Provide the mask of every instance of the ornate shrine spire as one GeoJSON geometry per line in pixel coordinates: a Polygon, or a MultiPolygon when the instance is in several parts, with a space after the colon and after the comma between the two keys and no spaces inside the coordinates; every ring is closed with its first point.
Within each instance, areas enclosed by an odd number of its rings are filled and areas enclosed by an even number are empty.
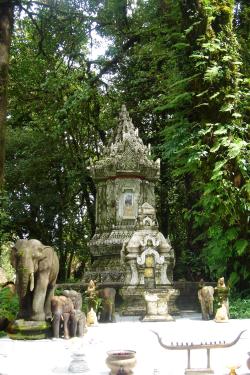
{"type": "Polygon", "coordinates": [[[115,138],[115,143],[121,142],[125,139],[129,137],[135,138],[139,138],[140,142],[141,144],[142,142],[138,135],[138,129],[135,129],[135,128],[130,117],[125,105],[123,103],[121,110],[119,114],[118,126],[117,131],[115,138]]]}
{"type": "Polygon", "coordinates": [[[103,157],[92,166],[91,170],[93,179],[113,178],[120,176],[137,176],[143,179],[156,180],[159,178],[160,168],[160,160],[154,161],[150,158],[151,154],[150,146],[145,146],[142,140],[139,136],[138,129],[135,128],[125,106],[123,104],[119,117],[117,130],[108,146],[104,148],[103,157]]]}

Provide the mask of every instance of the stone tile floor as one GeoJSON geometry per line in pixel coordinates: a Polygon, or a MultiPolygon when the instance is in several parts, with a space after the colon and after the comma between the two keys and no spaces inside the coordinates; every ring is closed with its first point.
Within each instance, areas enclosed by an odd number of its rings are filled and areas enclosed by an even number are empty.
{"type": "MultiPolygon", "coordinates": [[[[219,340],[228,342],[233,340],[241,330],[247,329],[237,344],[229,348],[211,350],[211,365],[216,375],[225,375],[229,373],[226,365],[233,364],[238,364],[242,366],[236,371],[238,375],[250,375],[250,370],[247,369],[246,363],[250,349],[250,319],[242,320],[231,320],[227,323],[216,323],[212,321],[202,321],[199,314],[182,314],[175,322],[157,323],[143,323],[134,317],[117,317],[117,323],[100,324],[96,327],[90,327],[84,338],[74,338],[69,340],[59,339],[32,341],[17,341],[6,338],[0,338],[0,375],[64,375],[69,374],[68,370],[73,354],[80,351],[85,354],[86,363],[89,369],[87,374],[96,375],[108,375],[109,371],[105,363],[106,351],[114,349],[129,349],[136,350],[137,364],[134,370],[134,375],[183,375],[187,364],[187,351],[170,351],[162,348],[158,343],[157,339],[151,330],[158,331],[166,344],[173,342],[196,343],[219,340]]],[[[191,365],[198,368],[206,367],[206,350],[193,350],[191,354],[191,365]]]]}

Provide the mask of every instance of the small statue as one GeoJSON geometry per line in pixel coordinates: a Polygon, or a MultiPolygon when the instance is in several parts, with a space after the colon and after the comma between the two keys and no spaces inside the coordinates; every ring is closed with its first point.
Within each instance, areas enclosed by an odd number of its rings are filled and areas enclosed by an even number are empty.
{"type": "Polygon", "coordinates": [[[229,320],[229,300],[228,302],[229,287],[226,287],[224,279],[224,277],[220,277],[222,278],[219,278],[217,283],[217,287],[214,288],[214,294],[217,307],[216,313],[215,316],[215,321],[218,322],[225,322],[229,320]]]}
{"type": "Polygon", "coordinates": [[[65,296],[71,299],[72,302],[74,307],[74,312],[71,317],[70,322],[71,333],[71,337],[75,337],[76,336],[81,337],[84,335],[86,323],[86,318],[85,314],[82,310],[82,298],[81,293],[78,292],[74,290],[65,290],[61,293],[65,296]]]}
{"type": "Polygon", "coordinates": [[[116,290],[113,288],[106,287],[102,289],[101,288],[98,292],[98,296],[102,299],[102,304],[99,321],[102,322],[115,322],[115,302],[116,290]]]}
{"type": "Polygon", "coordinates": [[[211,286],[206,286],[204,281],[205,280],[201,279],[198,286],[198,298],[201,306],[202,318],[204,320],[208,320],[212,318],[213,314],[214,288],[211,286]]]}
{"type": "Polygon", "coordinates": [[[65,339],[69,339],[71,335],[70,334],[69,324],[70,320],[74,319],[75,313],[74,306],[72,301],[70,298],[60,295],[62,296],[53,296],[51,299],[51,310],[53,315],[52,326],[53,337],[55,338],[59,338],[60,336],[60,329],[61,321],[63,321],[63,325],[64,337],[65,339]]]}
{"type": "Polygon", "coordinates": [[[92,280],[90,280],[88,285],[86,293],[88,297],[88,310],[91,310],[92,307],[95,311],[97,307],[97,298],[96,286],[96,282],[92,280]]]}
{"type": "Polygon", "coordinates": [[[96,285],[95,281],[91,280],[90,281],[87,288],[87,293],[90,298],[94,298],[96,295],[96,285]]]}
{"type": "Polygon", "coordinates": [[[87,326],[96,326],[98,324],[97,320],[97,316],[95,312],[92,307],[91,307],[90,311],[87,314],[87,326]]]}

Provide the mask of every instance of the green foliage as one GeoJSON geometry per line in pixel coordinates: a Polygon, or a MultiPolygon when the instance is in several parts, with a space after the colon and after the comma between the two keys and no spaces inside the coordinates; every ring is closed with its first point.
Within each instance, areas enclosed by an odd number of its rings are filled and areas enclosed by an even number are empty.
{"type": "Polygon", "coordinates": [[[86,296],[83,298],[83,302],[82,309],[85,313],[86,314],[91,310],[89,309],[93,308],[97,315],[102,308],[102,298],[100,298],[96,293],[94,296],[88,297],[90,296],[86,296]]]}
{"type": "Polygon", "coordinates": [[[174,175],[179,179],[188,180],[189,207],[185,210],[185,218],[190,229],[191,246],[194,250],[198,246],[202,250],[201,258],[209,273],[214,278],[224,274],[228,276],[232,284],[247,281],[250,276],[250,272],[243,264],[249,262],[249,251],[247,240],[247,205],[246,183],[248,178],[247,163],[247,126],[242,120],[240,109],[240,101],[244,95],[241,82],[239,47],[232,28],[233,4],[228,5],[223,1],[208,1],[198,8],[191,11],[188,6],[181,9],[186,23],[186,39],[189,43],[189,47],[186,51],[185,69],[182,62],[179,68],[184,74],[184,78],[166,100],[171,103],[173,98],[190,94],[193,102],[181,106],[175,101],[175,113],[165,129],[166,141],[164,146],[165,158],[169,158],[174,171],[174,175]]]}
{"type": "Polygon", "coordinates": [[[250,319],[250,298],[238,298],[234,299],[230,299],[229,309],[230,311],[230,318],[235,319],[250,319]]]}
{"type": "Polygon", "coordinates": [[[10,230],[9,229],[10,222],[11,220],[9,212],[9,200],[8,195],[6,191],[0,191],[0,258],[2,253],[2,252],[1,248],[5,242],[11,239],[12,234],[10,230]]]}
{"type": "Polygon", "coordinates": [[[1,289],[0,290],[0,317],[2,317],[6,318],[10,321],[15,319],[17,313],[19,308],[19,303],[17,295],[12,292],[9,287],[5,287],[1,289]]]}
{"type": "MultiPolygon", "coordinates": [[[[250,105],[249,34],[250,4],[244,0],[204,0],[197,2],[168,0],[162,1],[154,0],[131,2],[116,0],[108,1],[62,1],[36,5],[31,19],[27,14],[17,12],[13,38],[10,75],[6,183],[7,194],[0,209],[0,236],[6,242],[14,235],[35,237],[57,248],[60,260],[60,280],[73,279],[75,270],[89,257],[87,244],[95,229],[94,212],[95,188],[88,171],[90,159],[98,160],[102,146],[115,124],[115,117],[122,103],[126,104],[142,138],[151,143],[154,158],[161,157],[161,180],[157,188],[157,204],[161,232],[170,237],[177,258],[175,272],[176,277],[199,279],[201,274],[211,279],[224,275],[231,283],[244,287],[249,283],[250,273],[248,266],[250,254],[248,243],[249,177],[248,125],[250,121],[250,105]],[[104,55],[94,60],[90,58],[91,43],[96,34],[103,36],[110,46],[104,55]]],[[[24,8],[30,4],[25,0],[24,8]]]]}
{"type": "MultiPolygon", "coordinates": [[[[95,189],[88,172],[89,160],[97,155],[100,144],[99,137],[104,134],[99,119],[100,103],[98,87],[99,81],[94,85],[93,80],[94,75],[86,64],[88,36],[87,20],[82,16],[81,1],[73,5],[63,0],[56,8],[37,6],[33,22],[27,15],[17,18],[16,27],[13,39],[9,94],[10,98],[7,141],[6,184],[10,205],[11,227],[20,237],[39,238],[43,243],[53,245],[58,251],[60,262],[60,280],[66,280],[70,278],[76,266],[88,257],[87,242],[95,230],[94,213],[94,203],[95,189]]],[[[105,98],[101,99],[105,107],[105,98]]]]}
{"type": "Polygon", "coordinates": [[[15,274],[15,271],[10,262],[10,258],[11,244],[13,243],[7,242],[5,243],[3,243],[0,248],[0,267],[4,269],[6,276],[8,280],[12,280],[15,274]]]}
{"type": "Polygon", "coordinates": [[[56,288],[54,292],[54,295],[57,296],[61,296],[64,289],[62,288],[56,288]]]}

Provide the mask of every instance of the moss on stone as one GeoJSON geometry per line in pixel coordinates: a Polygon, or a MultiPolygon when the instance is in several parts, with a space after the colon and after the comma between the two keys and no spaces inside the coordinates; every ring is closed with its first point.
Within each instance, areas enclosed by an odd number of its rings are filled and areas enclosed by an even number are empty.
{"type": "Polygon", "coordinates": [[[33,321],[17,320],[12,322],[8,325],[7,332],[8,336],[13,339],[26,340],[31,340],[44,339],[50,337],[51,337],[51,324],[45,321],[33,321]]]}
{"type": "Polygon", "coordinates": [[[47,333],[32,334],[32,335],[19,332],[15,333],[8,333],[8,337],[12,338],[10,339],[21,340],[36,340],[45,339],[49,337],[47,334],[47,333]]]}
{"type": "Polygon", "coordinates": [[[38,331],[50,329],[51,325],[51,324],[45,321],[33,322],[34,321],[31,322],[23,320],[18,320],[10,323],[8,327],[8,332],[13,332],[17,331],[22,332],[29,331],[33,332],[38,331]]]}

